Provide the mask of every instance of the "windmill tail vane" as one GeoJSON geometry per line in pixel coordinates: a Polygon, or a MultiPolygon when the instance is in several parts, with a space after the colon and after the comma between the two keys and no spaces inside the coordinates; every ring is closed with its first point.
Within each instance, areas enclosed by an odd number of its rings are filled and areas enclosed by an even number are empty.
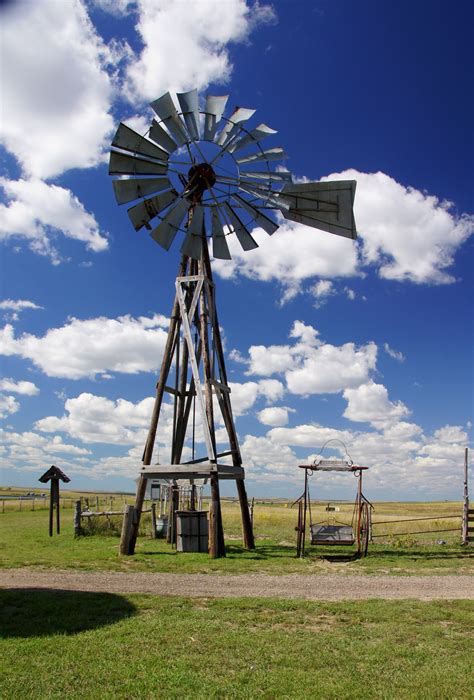
{"type": "Polygon", "coordinates": [[[226,238],[233,233],[244,251],[259,247],[251,233],[253,228],[263,228],[269,236],[277,231],[282,214],[285,219],[351,239],[357,238],[353,210],[356,182],[351,180],[343,181],[294,183],[290,171],[280,168],[287,155],[281,147],[268,148],[261,142],[277,134],[275,130],[263,123],[253,127],[248,124],[256,110],[239,107],[225,117],[228,96],[206,96],[200,108],[197,90],[177,94],[178,110],[169,91],[150,104],[156,116],[145,137],[121,122],[113,139],[109,167],[117,204],[131,204],[127,212],[135,230],[146,228],[153,240],[168,251],[180,230],[184,235],[180,250],[183,255],[196,259],[201,258],[203,235],[212,239],[213,258],[228,259],[232,258],[226,238]]]}

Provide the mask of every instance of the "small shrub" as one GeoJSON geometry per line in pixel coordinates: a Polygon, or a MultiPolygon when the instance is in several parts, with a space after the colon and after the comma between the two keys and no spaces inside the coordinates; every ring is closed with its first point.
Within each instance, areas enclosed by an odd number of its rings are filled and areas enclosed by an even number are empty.
{"type": "Polygon", "coordinates": [[[99,517],[90,517],[81,519],[81,524],[82,534],[85,536],[107,536],[120,537],[122,526],[122,516],[101,516],[99,517]]]}
{"type": "MultiPolygon", "coordinates": [[[[114,515],[112,516],[104,516],[81,518],[81,527],[83,536],[105,536],[120,537],[122,528],[123,515],[114,515]]],[[[151,533],[151,515],[147,513],[142,515],[140,521],[139,536],[149,536],[151,533]]]]}

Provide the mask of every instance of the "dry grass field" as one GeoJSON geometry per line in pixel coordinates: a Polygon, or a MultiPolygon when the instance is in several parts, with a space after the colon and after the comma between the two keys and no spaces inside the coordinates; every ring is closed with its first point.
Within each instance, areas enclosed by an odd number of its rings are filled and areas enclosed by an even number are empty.
{"type": "MultiPolygon", "coordinates": [[[[470,573],[473,568],[472,548],[460,547],[461,507],[460,502],[416,503],[376,503],[373,515],[373,540],[369,547],[369,556],[364,559],[353,559],[354,547],[311,547],[307,537],[306,558],[300,561],[295,557],[297,509],[289,502],[281,500],[255,500],[253,512],[257,550],[250,552],[243,550],[239,503],[235,500],[223,499],[223,517],[228,556],[222,560],[211,560],[204,554],[179,555],[161,539],[151,539],[150,514],[143,514],[135,557],[118,557],[118,543],[121,526],[121,515],[83,520],[85,537],[73,539],[73,505],[76,498],[89,499],[90,510],[95,510],[97,497],[100,510],[112,508],[121,511],[126,503],[133,503],[134,495],[81,493],[63,490],[61,500],[61,535],[48,538],[48,499],[22,500],[1,497],[7,495],[20,495],[20,489],[0,493],[0,564],[3,568],[25,566],[130,571],[249,573],[328,573],[328,565],[331,572],[350,573],[451,573],[470,573]]],[[[354,505],[346,503],[338,503],[339,511],[326,512],[327,502],[312,505],[312,521],[350,524],[354,505]]]]}

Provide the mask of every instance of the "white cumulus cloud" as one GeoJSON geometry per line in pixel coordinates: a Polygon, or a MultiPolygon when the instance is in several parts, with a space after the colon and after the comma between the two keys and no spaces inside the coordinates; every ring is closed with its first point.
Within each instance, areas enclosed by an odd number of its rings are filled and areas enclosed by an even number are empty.
{"type": "Polygon", "coordinates": [[[54,263],[60,262],[61,258],[53,243],[54,239],[60,234],[83,243],[93,252],[100,252],[106,250],[108,246],[107,238],[100,231],[96,219],[69,190],[59,186],[46,183],[38,179],[13,181],[0,177],[0,186],[4,191],[8,200],[7,204],[0,204],[0,239],[25,239],[33,251],[50,257],[54,263]]]}
{"type": "Polygon", "coordinates": [[[0,394],[0,418],[4,418],[11,414],[15,413],[19,410],[20,406],[17,400],[13,396],[0,394]]]}
{"type": "Polygon", "coordinates": [[[144,444],[153,406],[153,398],[147,398],[136,404],[123,399],[115,401],[88,393],[82,393],[78,397],[65,400],[65,414],[61,417],[49,416],[37,421],[35,427],[42,432],[64,432],[72,437],[87,443],[131,444],[140,443],[144,444]]]}
{"type": "Polygon", "coordinates": [[[326,176],[323,180],[357,179],[357,188],[354,211],[361,240],[364,265],[375,265],[381,278],[420,283],[442,284],[455,281],[449,270],[453,263],[456,250],[474,231],[474,217],[454,214],[452,203],[441,201],[436,197],[399,183],[388,175],[381,172],[373,173],[363,173],[352,169],[326,176]]]}
{"type": "Polygon", "coordinates": [[[239,275],[252,279],[263,281],[279,281],[284,289],[282,302],[287,301],[300,291],[302,282],[316,277],[323,278],[350,277],[358,274],[358,261],[356,244],[346,239],[299,224],[283,220],[277,232],[270,237],[260,227],[251,232],[260,247],[244,253],[233,235],[228,240],[233,260],[213,260],[213,268],[221,277],[229,279],[239,275]]]}
{"type": "Polygon", "coordinates": [[[72,319],[63,327],[50,329],[41,337],[26,333],[16,338],[12,326],[8,324],[0,331],[0,354],[9,355],[16,355],[31,361],[48,376],[75,379],[94,376],[108,372],[134,373],[154,370],[159,366],[167,335],[168,320],[162,316],[156,315],[151,318],[123,316],[116,319],[101,317],[86,320],[72,319]]]}
{"type": "Polygon", "coordinates": [[[97,33],[88,16],[85,4],[80,0],[70,0],[66,2],[35,2],[29,0],[14,4],[2,13],[2,59],[0,63],[0,78],[2,85],[2,118],[0,128],[0,141],[17,159],[26,175],[41,178],[51,178],[71,168],[94,166],[99,162],[109,134],[113,128],[113,120],[109,112],[113,95],[113,84],[105,66],[112,59],[109,50],[97,33]]]}
{"type": "Polygon", "coordinates": [[[23,395],[29,395],[31,396],[39,394],[39,388],[32,382],[24,380],[20,381],[16,381],[10,378],[5,378],[0,380],[0,391],[7,391],[23,395]]]}
{"type": "Polygon", "coordinates": [[[268,407],[262,410],[257,413],[257,418],[262,424],[276,427],[279,426],[283,426],[287,424],[289,419],[288,417],[289,409],[285,407],[277,407],[268,407]]]}
{"type": "MultiPolygon", "coordinates": [[[[28,300],[21,300],[5,299],[0,302],[0,309],[6,312],[3,316],[5,320],[14,321],[18,320],[21,312],[26,309],[42,309],[44,308],[28,300]]],[[[0,206],[0,212],[1,210],[1,204],[0,206]]],[[[0,221],[0,227],[1,225],[1,219],[0,221]]]]}
{"type": "Polygon", "coordinates": [[[293,394],[304,395],[327,393],[336,393],[350,387],[356,387],[366,382],[376,366],[377,354],[377,347],[373,341],[359,347],[352,343],[345,343],[341,347],[322,342],[316,329],[300,321],[295,321],[290,332],[290,338],[297,340],[293,345],[250,346],[247,374],[270,376],[274,374],[284,374],[288,391],[293,394]]]}
{"type": "Polygon", "coordinates": [[[375,427],[381,427],[395,423],[401,419],[409,415],[410,411],[401,401],[394,403],[389,400],[388,396],[388,392],[385,386],[370,381],[355,388],[348,388],[344,390],[343,395],[348,403],[343,415],[350,420],[360,422],[369,422],[375,427]]]}
{"type": "Polygon", "coordinates": [[[243,0],[201,0],[197,2],[183,2],[179,0],[138,0],[136,6],[138,19],[136,29],[143,43],[143,48],[139,56],[129,64],[125,84],[131,99],[153,100],[167,90],[180,91],[196,88],[201,89],[212,83],[226,83],[230,78],[232,67],[227,47],[228,43],[245,41],[257,24],[276,20],[271,6],[257,3],[250,6],[243,0]]]}

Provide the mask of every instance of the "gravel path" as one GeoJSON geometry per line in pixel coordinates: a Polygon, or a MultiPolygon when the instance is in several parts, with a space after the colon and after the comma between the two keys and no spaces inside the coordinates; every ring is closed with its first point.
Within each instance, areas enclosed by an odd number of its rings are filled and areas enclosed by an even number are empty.
{"type": "Polygon", "coordinates": [[[465,575],[423,576],[350,576],[324,575],[312,576],[295,574],[278,576],[258,574],[240,575],[186,574],[152,573],[86,572],[54,570],[39,570],[25,568],[0,570],[0,588],[40,588],[118,593],[145,593],[170,596],[201,597],[272,597],[330,601],[367,599],[372,598],[433,600],[474,599],[474,577],[465,575]]]}

